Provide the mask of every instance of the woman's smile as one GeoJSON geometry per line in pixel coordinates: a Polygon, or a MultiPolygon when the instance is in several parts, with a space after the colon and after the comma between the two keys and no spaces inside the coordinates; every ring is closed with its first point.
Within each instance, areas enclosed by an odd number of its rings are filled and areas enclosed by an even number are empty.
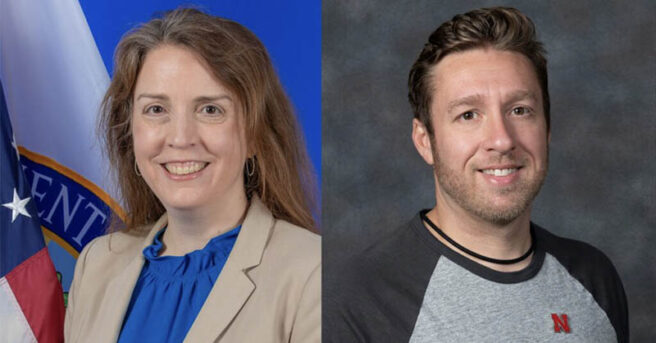
{"type": "Polygon", "coordinates": [[[204,169],[209,163],[205,162],[193,161],[188,161],[184,162],[170,162],[162,164],[165,169],[171,174],[175,176],[189,175],[197,173],[204,169]]]}

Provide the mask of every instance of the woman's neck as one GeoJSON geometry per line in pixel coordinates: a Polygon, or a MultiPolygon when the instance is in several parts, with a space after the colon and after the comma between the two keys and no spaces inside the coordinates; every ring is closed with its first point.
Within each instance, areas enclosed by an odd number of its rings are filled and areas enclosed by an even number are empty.
{"type": "Polygon", "coordinates": [[[163,246],[160,255],[164,255],[181,256],[198,249],[202,249],[207,243],[211,239],[236,227],[242,223],[245,217],[248,206],[248,201],[245,196],[234,200],[192,209],[167,209],[168,219],[167,228],[162,238],[163,246]]]}

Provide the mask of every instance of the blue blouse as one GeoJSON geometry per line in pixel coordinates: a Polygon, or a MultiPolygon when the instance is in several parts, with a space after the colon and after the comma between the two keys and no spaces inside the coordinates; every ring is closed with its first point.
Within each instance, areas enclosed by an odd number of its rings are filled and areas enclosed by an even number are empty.
{"type": "Polygon", "coordinates": [[[157,256],[162,248],[161,237],[165,230],[163,229],[155,235],[153,244],[143,250],[145,262],[128,307],[118,342],[182,342],[216,281],[235,243],[241,227],[238,227],[211,239],[203,249],[194,251],[183,256],[157,256]]]}

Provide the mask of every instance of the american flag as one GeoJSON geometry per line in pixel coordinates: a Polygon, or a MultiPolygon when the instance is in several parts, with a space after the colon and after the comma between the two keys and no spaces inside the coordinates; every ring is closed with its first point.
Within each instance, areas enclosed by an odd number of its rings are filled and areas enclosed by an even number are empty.
{"type": "Polygon", "coordinates": [[[24,176],[17,145],[12,130],[1,80],[0,81],[0,342],[63,342],[64,303],[62,289],[57,277],[55,269],[49,255],[40,226],[36,208],[27,182],[24,176]]]}

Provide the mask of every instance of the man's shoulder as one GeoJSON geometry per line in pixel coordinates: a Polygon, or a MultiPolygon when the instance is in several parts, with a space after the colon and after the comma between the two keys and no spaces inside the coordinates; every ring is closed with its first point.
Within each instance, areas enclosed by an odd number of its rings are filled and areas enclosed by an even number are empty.
{"type": "Polygon", "coordinates": [[[324,341],[331,342],[356,341],[404,341],[408,338],[417,315],[428,282],[439,257],[439,252],[426,242],[420,219],[416,215],[413,219],[381,236],[348,257],[329,263],[324,276],[324,328],[328,331],[324,336],[324,341]]]}
{"type": "Polygon", "coordinates": [[[423,235],[422,229],[417,227],[421,222],[418,215],[414,215],[411,219],[380,236],[374,239],[351,255],[344,259],[345,263],[359,276],[368,277],[372,276],[371,271],[376,271],[386,273],[395,273],[408,270],[407,265],[419,265],[427,263],[434,265],[439,254],[430,243],[426,238],[430,238],[423,235]],[[360,272],[368,272],[363,274],[360,272]]]}
{"type": "Polygon", "coordinates": [[[579,274],[583,272],[586,273],[608,273],[617,274],[611,261],[602,251],[590,244],[582,241],[559,236],[533,223],[538,243],[544,251],[552,256],[571,273],[579,274]]]}
{"type": "Polygon", "coordinates": [[[620,341],[628,341],[628,310],[626,296],[620,277],[612,262],[602,251],[587,243],[572,239],[560,237],[541,228],[536,225],[537,244],[540,244],[546,253],[554,257],[567,271],[573,277],[591,294],[597,303],[605,312],[614,327],[620,341]]]}

